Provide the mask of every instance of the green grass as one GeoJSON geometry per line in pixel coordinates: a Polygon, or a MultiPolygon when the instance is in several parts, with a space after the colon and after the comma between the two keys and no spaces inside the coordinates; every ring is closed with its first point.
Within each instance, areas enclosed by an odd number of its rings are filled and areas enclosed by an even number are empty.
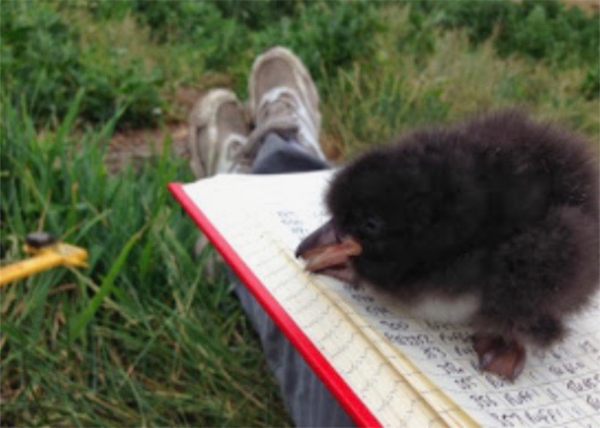
{"type": "Polygon", "coordinates": [[[113,132],[114,119],[98,130],[73,136],[79,96],[59,129],[40,137],[28,115],[3,105],[2,156],[2,238],[4,262],[20,259],[22,238],[31,230],[44,229],[58,234],[60,238],[90,250],[90,267],[81,271],[59,269],[10,286],[2,291],[2,423],[9,425],[194,425],[277,425],[287,422],[280,404],[271,409],[272,402],[279,403],[272,378],[264,376],[265,368],[257,343],[229,290],[224,274],[212,283],[203,276],[203,260],[191,256],[196,233],[193,225],[172,201],[165,186],[170,181],[191,179],[186,166],[163,155],[139,175],[127,171],[117,178],[109,177],[102,162],[107,137],[113,132]]]}
{"type": "Polygon", "coordinates": [[[598,48],[597,18],[565,10],[558,2],[495,3],[464,2],[389,3],[357,2],[150,2],[69,1],[21,2],[1,0],[0,245],[2,265],[23,258],[22,239],[30,231],[45,230],[90,251],[90,267],[81,270],[57,269],[11,285],[0,291],[0,376],[2,425],[27,426],[135,426],[139,425],[226,426],[289,426],[276,385],[267,370],[256,337],[232,293],[224,269],[211,281],[204,273],[211,251],[195,257],[192,252],[198,232],[165,189],[168,182],[193,180],[185,161],[170,156],[167,124],[184,120],[187,113],[175,96],[182,87],[201,91],[218,84],[234,88],[244,97],[249,65],[260,50],[277,43],[291,46],[306,61],[320,88],[324,121],[323,142],[328,152],[341,159],[393,139],[396,134],[422,124],[451,122],[481,111],[516,105],[528,109],[538,118],[556,121],[581,132],[595,145],[600,139],[598,48]],[[157,127],[165,130],[165,148],[140,170],[129,169],[116,176],[109,175],[103,161],[110,138],[121,129],[157,127]],[[527,36],[535,28],[536,39],[527,36]]]}
{"type": "Polygon", "coordinates": [[[408,10],[404,15],[397,13],[387,22],[390,31],[378,37],[377,56],[371,61],[356,61],[351,69],[342,71],[334,78],[325,80],[328,87],[324,110],[326,131],[342,153],[352,153],[363,150],[369,145],[387,143],[400,133],[425,124],[453,122],[483,112],[501,108],[516,107],[525,109],[541,120],[557,122],[586,134],[593,143],[598,143],[600,136],[599,102],[597,97],[591,99],[582,95],[581,84],[586,78],[586,66],[563,69],[550,67],[542,63],[518,56],[503,58],[496,53],[491,40],[472,49],[465,30],[447,32],[432,29],[435,48],[423,58],[421,51],[396,47],[403,42],[403,33],[408,25],[408,10]]]}

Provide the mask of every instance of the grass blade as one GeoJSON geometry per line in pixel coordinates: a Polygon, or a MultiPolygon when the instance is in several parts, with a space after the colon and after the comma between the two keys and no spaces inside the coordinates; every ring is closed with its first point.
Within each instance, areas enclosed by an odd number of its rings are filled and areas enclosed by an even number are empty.
{"type": "Polygon", "coordinates": [[[147,227],[147,225],[131,237],[122,249],[119,255],[101,284],[98,292],[92,299],[87,307],[70,322],[69,329],[69,337],[71,343],[79,337],[92,319],[104,300],[112,291],[114,287],[114,283],[117,276],[123,268],[131,251],[143,235],[147,227]]]}

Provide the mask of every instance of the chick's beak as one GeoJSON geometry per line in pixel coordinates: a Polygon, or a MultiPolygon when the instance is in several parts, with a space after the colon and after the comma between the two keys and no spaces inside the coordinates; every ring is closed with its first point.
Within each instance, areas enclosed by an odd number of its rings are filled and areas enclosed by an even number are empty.
{"type": "MultiPolygon", "coordinates": [[[[358,256],[362,251],[361,245],[354,239],[350,237],[339,237],[331,220],[306,237],[300,244],[296,250],[295,255],[307,260],[306,269],[311,272],[321,272],[325,274],[332,274],[335,270],[339,273],[343,270],[349,270],[349,263],[350,257],[358,256]]],[[[340,275],[330,275],[333,276],[340,277],[340,275]]],[[[343,279],[347,279],[345,275],[343,279]]]]}

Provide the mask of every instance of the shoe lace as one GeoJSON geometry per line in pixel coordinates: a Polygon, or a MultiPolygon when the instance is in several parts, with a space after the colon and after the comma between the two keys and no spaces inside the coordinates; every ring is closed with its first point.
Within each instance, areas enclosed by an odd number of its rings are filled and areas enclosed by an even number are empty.
{"type": "Polygon", "coordinates": [[[264,121],[273,116],[289,117],[300,127],[305,127],[311,132],[316,135],[317,132],[314,121],[307,109],[305,104],[297,93],[285,87],[279,87],[271,90],[264,95],[257,109],[259,117],[256,122],[264,121]]]}

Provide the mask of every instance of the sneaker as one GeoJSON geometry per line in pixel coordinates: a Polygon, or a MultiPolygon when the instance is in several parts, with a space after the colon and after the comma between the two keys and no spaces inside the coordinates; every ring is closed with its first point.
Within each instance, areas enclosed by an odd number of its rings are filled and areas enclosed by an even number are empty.
{"type": "MultiPolygon", "coordinates": [[[[241,169],[247,168],[243,165],[244,158],[241,154],[248,140],[249,126],[245,109],[233,92],[225,89],[215,89],[210,91],[196,102],[189,117],[189,150],[191,155],[190,166],[196,178],[210,177],[219,173],[234,173],[241,169]]],[[[211,254],[206,259],[204,265],[204,275],[210,280],[215,280],[219,263],[215,255],[211,254]]],[[[194,254],[199,257],[210,247],[208,239],[202,234],[195,243],[194,254]]]]}
{"type": "Polygon", "coordinates": [[[248,105],[251,117],[255,124],[255,128],[249,136],[249,143],[245,150],[247,157],[251,159],[256,155],[263,137],[270,132],[276,132],[282,135],[294,135],[296,141],[307,150],[322,160],[327,160],[319,143],[319,135],[321,123],[321,115],[319,111],[319,96],[315,85],[308,71],[300,59],[289,50],[282,47],[274,47],[256,58],[253,65],[249,83],[249,100],[248,105]]]}
{"type": "Polygon", "coordinates": [[[209,177],[221,173],[233,173],[245,168],[242,164],[244,159],[240,154],[248,140],[249,126],[245,110],[243,106],[232,91],[224,89],[215,89],[210,91],[195,104],[189,117],[190,134],[189,141],[191,158],[190,165],[197,178],[209,177]]]}

